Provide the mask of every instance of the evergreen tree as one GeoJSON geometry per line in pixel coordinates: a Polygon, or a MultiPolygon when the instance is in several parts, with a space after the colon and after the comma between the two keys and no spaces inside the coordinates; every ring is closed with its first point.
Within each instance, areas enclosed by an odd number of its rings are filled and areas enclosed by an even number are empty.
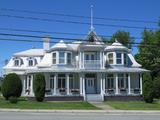
{"type": "Polygon", "coordinates": [[[21,96],[22,88],[22,84],[21,80],[17,74],[13,73],[7,75],[6,76],[3,81],[1,89],[2,93],[6,100],[7,100],[11,97],[20,97],[21,96]]]}
{"type": "Polygon", "coordinates": [[[36,100],[39,102],[42,102],[44,99],[45,93],[45,89],[46,83],[45,82],[45,78],[44,74],[40,73],[36,74],[35,74],[33,82],[33,88],[36,100]]]}

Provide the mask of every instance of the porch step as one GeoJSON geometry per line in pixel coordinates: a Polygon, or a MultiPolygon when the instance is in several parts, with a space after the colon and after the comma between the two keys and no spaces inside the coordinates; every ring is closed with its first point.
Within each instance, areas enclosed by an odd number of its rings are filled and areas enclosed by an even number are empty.
{"type": "Polygon", "coordinates": [[[102,102],[103,100],[101,94],[86,94],[86,101],[91,102],[102,102]]]}

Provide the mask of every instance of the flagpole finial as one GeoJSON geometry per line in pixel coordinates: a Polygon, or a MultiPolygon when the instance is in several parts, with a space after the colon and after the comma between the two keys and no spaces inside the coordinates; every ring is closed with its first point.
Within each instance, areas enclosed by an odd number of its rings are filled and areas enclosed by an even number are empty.
{"type": "Polygon", "coordinates": [[[94,31],[93,22],[93,5],[91,5],[91,28],[90,26],[91,31],[94,31]]]}

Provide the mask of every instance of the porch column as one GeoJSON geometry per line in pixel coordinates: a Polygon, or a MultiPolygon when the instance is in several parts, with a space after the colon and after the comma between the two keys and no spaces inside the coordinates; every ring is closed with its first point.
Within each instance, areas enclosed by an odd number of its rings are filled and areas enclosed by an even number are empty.
{"type": "Polygon", "coordinates": [[[116,72],[115,77],[116,89],[116,90],[115,94],[119,94],[118,85],[118,74],[116,72]]]}
{"type": "Polygon", "coordinates": [[[102,64],[103,59],[102,61],[102,52],[100,50],[100,66],[101,70],[103,65],[102,64]]]}
{"type": "Polygon", "coordinates": [[[100,84],[101,96],[103,93],[103,75],[104,74],[100,73],[100,84]]]}
{"type": "Polygon", "coordinates": [[[81,52],[80,50],[79,59],[79,67],[81,70],[81,52]]]}
{"type": "Polygon", "coordinates": [[[24,96],[26,92],[25,93],[26,87],[25,89],[26,85],[26,79],[27,81],[26,77],[24,77],[23,82],[23,90],[24,96]]]}
{"type": "Polygon", "coordinates": [[[31,95],[33,95],[33,75],[31,75],[31,95]]]}
{"type": "Polygon", "coordinates": [[[70,89],[69,86],[69,74],[66,74],[67,82],[67,95],[71,94],[69,92],[70,89]]]}
{"type": "Polygon", "coordinates": [[[54,95],[56,95],[57,82],[57,73],[55,73],[54,76],[54,95]]]}
{"type": "Polygon", "coordinates": [[[82,83],[83,84],[82,78],[82,74],[79,74],[80,86],[80,95],[84,94],[83,93],[82,83]]]}
{"type": "Polygon", "coordinates": [[[142,73],[140,73],[140,93],[142,96],[142,73]]]}
{"type": "Polygon", "coordinates": [[[131,94],[131,90],[130,79],[130,73],[128,73],[128,94],[131,94]]]}
{"type": "Polygon", "coordinates": [[[83,85],[82,84],[83,87],[83,94],[85,98],[85,77],[83,73],[82,78],[83,83],[82,81],[83,85]]]}
{"type": "Polygon", "coordinates": [[[106,74],[104,74],[103,81],[103,94],[105,94],[105,82],[106,74]]]}
{"type": "Polygon", "coordinates": [[[103,63],[103,69],[105,69],[105,56],[103,51],[103,57],[102,55],[103,63]]]}
{"type": "Polygon", "coordinates": [[[84,69],[84,52],[83,50],[82,57],[82,65],[83,67],[82,68],[84,69]]]}

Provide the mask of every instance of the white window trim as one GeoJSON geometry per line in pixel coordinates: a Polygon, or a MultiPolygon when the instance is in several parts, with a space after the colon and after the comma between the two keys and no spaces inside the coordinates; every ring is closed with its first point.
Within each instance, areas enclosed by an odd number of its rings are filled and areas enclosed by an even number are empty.
{"type": "Polygon", "coordinates": [[[116,55],[115,52],[108,52],[107,55],[107,57],[106,57],[109,64],[111,65],[115,65],[116,61],[115,57],[116,59],[116,55]],[[113,64],[110,64],[109,61],[109,57],[108,56],[109,54],[113,54],[113,64]]]}
{"type": "Polygon", "coordinates": [[[115,53],[116,57],[116,65],[123,65],[124,61],[123,56],[124,56],[123,52],[117,52],[115,53]],[[121,63],[117,63],[117,54],[121,53],[119,54],[121,54],[121,63]]]}
{"type": "Polygon", "coordinates": [[[33,67],[35,66],[35,58],[30,58],[29,56],[28,61],[28,67],[33,67]],[[33,61],[33,65],[31,66],[29,64],[29,60],[32,60],[33,61]]]}
{"type": "Polygon", "coordinates": [[[55,51],[53,52],[52,53],[52,64],[55,65],[67,65],[68,64],[67,61],[67,53],[71,53],[71,65],[72,63],[72,52],[68,51],[55,51]],[[64,63],[59,63],[59,52],[64,52],[64,63]],[[53,53],[56,53],[56,64],[53,64],[53,53]]]}
{"type": "Polygon", "coordinates": [[[14,66],[15,67],[20,67],[21,66],[21,62],[20,58],[16,58],[15,60],[14,58],[14,64],[13,62],[14,66]],[[18,60],[18,65],[15,65],[15,61],[18,60]]]}

